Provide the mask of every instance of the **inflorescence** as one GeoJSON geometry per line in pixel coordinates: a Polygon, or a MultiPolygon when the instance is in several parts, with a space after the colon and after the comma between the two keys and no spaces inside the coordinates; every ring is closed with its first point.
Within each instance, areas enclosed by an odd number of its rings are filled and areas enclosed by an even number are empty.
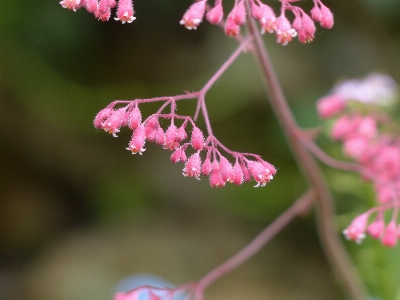
{"type": "MultiPolygon", "coordinates": [[[[321,27],[329,29],[333,27],[333,15],[329,8],[324,5],[320,0],[313,0],[314,5],[308,14],[301,8],[292,4],[300,0],[280,0],[281,6],[279,16],[276,15],[271,7],[263,3],[259,0],[235,0],[233,8],[229,13],[224,23],[225,33],[229,36],[237,36],[240,32],[240,28],[246,21],[247,16],[246,11],[245,2],[249,1],[251,13],[251,17],[258,21],[260,25],[262,35],[266,32],[273,33],[275,32],[277,37],[277,43],[287,45],[296,35],[301,43],[309,43],[314,39],[316,30],[314,22],[319,22],[321,27]],[[287,11],[293,12],[294,18],[291,23],[286,16],[287,11]]],[[[63,7],[75,11],[80,8],[85,7],[87,11],[94,14],[97,19],[104,21],[108,21],[111,15],[111,10],[117,6],[117,10],[115,20],[120,21],[124,24],[133,22],[136,18],[132,0],[62,0],[60,3],[63,7]]],[[[183,15],[180,23],[190,30],[195,29],[201,24],[205,16],[206,20],[214,25],[221,24],[224,16],[222,0],[216,0],[213,7],[207,5],[208,0],[196,0],[183,15]]]]}
{"type": "Polygon", "coordinates": [[[360,167],[361,174],[365,180],[372,182],[377,196],[378,206],[357,217],[344,232],[347,239],[359,242],[364,238],[367,232],[372,238],[381,239],[382,245],[394,247],[400,237],[400,225],[398,225],[398,212],[400,205],[400,139],[398,135],[400,128],[399,124],[390,118],[385,111],[385,107],[389,107],[397,97],[395,81],[388,76],[380,74],[373,74],[362,80],[348,80],[337,85],[331,94],[319,100],[317,105],[320,116],[326,118],[340,115],[334,122],[331,132],[332,139],[341,142],[344,154],[355,161],[360,167]],[[391,221],[386,225],[384,218],[384,211],[391,211],[391,221]],[[375,220],[368,226],[369,215],[377,213],[375,220]]]}
{"type": "Polygon", "coordinates": [[[203,133],[196,125],[191,117],[178,115],[174,112],[176,104],[173,98],[156,98],[152,99],[138,99],[130,101],[115,101],[99,112],[95,118],[94,125],[97,129],[102,129],[116,137],[121,128],[126,126],[134,132],[126,149],[135,154],[143,154],[146,142],[152,142],[172,152],[170,159],[172,163],[184,162],[183,176],[199,179],[201,175],[209,177],[211,187],[223,187],[227,182],[239,185],[254,179],[256,183],[255,187],[264,186],[271,180],[276,173],[274,166],[262,159],[259,155],[248,153],[242,153],[231,151],[221,144],[211,132],[205,137],[203,133]],[[143,120],[139,105],[156,101],[166,101],[159,111],[143,120]],[[160,123],[160,119],[169,119],[170,123],[167,128],[163,128],[160,123]],[[167,114],[160,113],[169,103],[171,107],[171,113],[167,114]],[[233,164],[222,154],[221,150],[233,157],[233,164]],[[187,134],[188,126],[192,128],[190,139],[187,134]],[[188,157],[187,152],[195,152],[188,157]],[[125,106],[117,108],[120,104],[125,104],[125,106]]]}

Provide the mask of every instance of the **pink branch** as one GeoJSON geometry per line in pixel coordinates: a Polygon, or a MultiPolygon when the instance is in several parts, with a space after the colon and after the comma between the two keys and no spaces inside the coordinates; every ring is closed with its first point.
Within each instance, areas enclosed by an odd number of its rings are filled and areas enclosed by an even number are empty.
{"type": "Polygon", "coordinates": [[[315,199],[316,195],[315,190],[310,190],[300,198],[280,216],[266,228],[251,242],[248,245],[235,255],[203,277],[199,282],[199,285],[204,289],[212,283],[237,267],[253,256],[255,254],[279,232],[297,216],[307,211],[315,199]]]}

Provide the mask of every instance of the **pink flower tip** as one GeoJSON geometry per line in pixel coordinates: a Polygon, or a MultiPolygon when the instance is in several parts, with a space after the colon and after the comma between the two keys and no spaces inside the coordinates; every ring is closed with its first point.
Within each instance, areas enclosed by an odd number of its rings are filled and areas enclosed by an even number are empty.
{"type": "Polygon", "coordinates": [[[201,159],[198,152],[195,152],[187,161],[185,167],[183,170],[183,175],[186,177],[194,177],[199,180],[200,180],[201,168],[201,159]]]}
{"type": "Polygon", "coordinates": [[[322,98],[318,100],[317,105],[317,110],[320,117],[326,119],[324,118],[329,118],[341,112],[345,109],[345,102],[343,98],[338,95],[334,94],[330,95],[322,98]]]}
{"type": "Polygon", "coordinates": [[[60,2],[59,2],[62,7],[65,8],[69,9],[74,11],[74,12],[81,7],[81,0],[64,0],[60,2]]]}
{"type": "Polygon", "coordinates": [[[368,216],[370,216],[366,213],[363,214],[355,218],[349,226],[344,230],[343,231],[344,236],[345,235],[346,239],[354,241],[359,244],[364,239],[366,235],[365,232],[368,220],[368,216]]]}
{"type": "Polygon", "coordinates": [[[123,23],[121,24],[129,23],[133,22],[136,18],[135,16],[134,18],[134,13],[132,0],[119,0],[118,5],[117,13],[117,17],[113,18],[117,21],[121,21],[123,23]]]}
{"type": "Polygon", "coordinates": [[[381,241],[384,246],[390,247],[394,247],[397,243],[397,226],[395,222],[396,221],[391,221],[386,228],[385,233],[381,241]]]}
{"type": "Polygon", "coordinates": [[[202,21],[204,17],[205,12],[205,8],[207,0],[201,0],[192,4],[189,8],[185,13],[181,21],[180,20],[180,24],[185,26],[186,28],[190,30],[195,29],[199,26],[202,21]]]}
{"type": "Polygon", "coordinates": [[[220,23],[223,17],[223,11],[222,2],[220,3],[215,5],[206,15],[206,19],[212,24],[216,25],[220,23]]]}
{"type": "Polygon", "coordinates": [[[385,225],[385,224],[381,215],[378,215],[378,216],[375,221],[368,225],[367,229],[367,233],[372,237],[376,239],[379,239],[382,235],[384,231],[385,225]]]}

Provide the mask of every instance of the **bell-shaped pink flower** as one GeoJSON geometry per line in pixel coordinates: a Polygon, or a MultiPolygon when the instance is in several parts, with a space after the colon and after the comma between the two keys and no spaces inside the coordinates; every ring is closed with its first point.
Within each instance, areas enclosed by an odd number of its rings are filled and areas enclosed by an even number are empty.
{"type": "Polygon", "coordinates": [[[121,24],[129,23],[133,22],[136,18],[134,15],[133,5],[132,0],[119,0],[118,5],[117,13],[117,17],[113,18],[117,21],[121,21],[123,23],[121,24]]]}
{"type": "Polygon", "coordinates": [[[210,186],[213,187],[221,188],[225,186],[225,182],[222,177],[220,171],[220,167],[218,161],[214,160],[212,164],[212,169],[210,177],[210,186]]]}
{"type": "Polygon", "coordinates": [[[94,14],[98,9],[98,0],[86,0],[86,9],[89,13],[93,13],[94,14]]]}
{"type": "Polygon", "coordinates": [[[183,125],[179,127],[176,133],[176,137],[175,138],[176,142],[178,142],[178,143],[186,139],[187,138],[186,127],[186,123],[183,123],[185,124],[181,124],[183,125]]]}
{"type": "Polygon", "coordinates": [[[115,110],[107,120],[102,123],[102,129],[109,133],[113,135],[113,137],[117,137],[117,133],[121,131],[119,130],[123,123],[125,119],[125,116],[126,112],[125,108],[120,108],[116,110],[115,110]]]}
{"type": "Polygon", "coordinates": [[[354,241],[357,243],[361,243],[361,241],[366,237],[365,232],[368,220],[368,216],[370,216],[366,213],[365,212],[364,214],[357,216],[348,227],[344,230],[343,231],[344,236],[345,235],[346,239],[354,241]]]}
{"type": "Polygon", "coordinates": [[[277,43],[278,43],[284,46],[288,44],[297,34],[296,30],[293,28],[288,20],[285,16],[285,15],[281,14],[277,19],[276,23],[277,29],[276,28],[277,43]]]}
{"type": "Polygon", "coordinates": [[[134,154],[139,153],[141,156],[143,151],[145,151],[144,147],[146,139],[145,130],[145,128],[143,124],[140,124],[139,126],[134,132],[132,136],[131,142],[129,144],[128,148],[126,148],[126,149],[131,151],[133,155],[134,154]]]}
{"type": "Polygon", "coordinates": [[[266,32],[272,33],[277,30],[276,20],[276,16],[272,8],[267,5],[261,3],[260,5],[260,9],[261,17],[259,20],[261,28],[261,34],[263,34],[266,32]]]}
{"type": "Polygon", "coordinates": [[[190,177],[194,177],[199,180],[201,179],[199,177],[201,173],[201,159],[199,155],[199,152],[195,152],[187,161],[185,167],[183,170],[183,175],[186,176],[190,177]]]}
{"type": "Polygon", "coordinates": [[[250,182],[251,180],[251,175],[248,169],[244,163],[242,160],[240,164],[242,169],[243,175],[243,181],[246,182],[250,182]]]}
{"type": "Polygon", "coordinates": [[[320,22],[322,18],[322,14],[320,9],[318,5],[313,5],[315,6],[311,9],[310,13],[313,20],[317,22],[320,22]]]}
{"type": "Polygon", "coordinates": [[[180,22],[180,24],[185,26],[188,30],[196,29],[202,21],[204,17],[205,12],[205,8],[207,0],[201,0],[192,4],[189,8],[185,13],[180,22]]]}
{"type": "Polygon", "coordinates": [[[185,152],[182,148],[183,147],[179,147],[173,152],[170,158],[171,162],[173,163],[182,162],[186,162],[187,158],[185,152]]]}
{"type": "Polygon", "coordinates": [[[209,156],[208,154],[202,165],[201,173],[206,176],[210,175],[210,174],[212,171],[212,166],[211,161],[209,156]]]}
{"type": "Polygon", "coordinates": [[[156,132],[155,140],[156,144],[163,146],[165,143],[165,137],[164,130],[160,127],[162,126],[159,126],[156,132]]]}
{"type": "Polygon", "coordinates": [[[345,109],[345,103],[343,99],[343,98],[338,95],[334,94],[323,97],[317,101],[317,110],[320,117],[326,119],[324,118],[329,118],[341,112],[345,109]]]}
{"type": "Polygon", "coordinates": [[[102,109],[96,116],[94,120],[94,127],[97,129],[103,129],[103,123],[113,114],[114,110],[110,108],[106,107],[107,108],[102,109]]]}
{"type": "Polygon", "coordinates": [[[137,105],[135,105],[130,113],[129,119],[128,122],[128,126],[131,130],[135,130],[138,127],[142,120],[142,116],[140,111],[137,105]]]}
{"type": "Polygon", "coordinates": [[[231,183],[233,182],[235,178],[235,174],[232,166],[230,162],[223,156],[221,156],[220,161],[220,165],[219,165],[222,178],[225,182],[229,182],[231,183]]]}
{"type": "Polygon", "coordinates": [[[243,178],[243,172],[242,168],[239,163],[237,160],[233,167],[234,176],[234,180],[233,183],[237,185],[241,185],[242,184],[244,179],[243,178]]]}
{"type": "Polygon", "coordinates": [[[254,187],[265,186],[271,179],[272,181],[273,177],[268,169],[264,167],[262,163],[261,162],[251,161],[247,161],[247,166],[250,173],[253,178],[256,182],[257,183],[254,187]]]}
{"type": "Polygon", "coordinates": [[[192,133],[191,140],[191,144],[192,148],[196,151],[202,150],[204,145],[204,137],[202,132],[198,127],[194,127],[192,133]]]}
{"type": "Polygon", "coordinates": [[[397,243],[397,226],[395,221],[393,219],[387,226],[383,237],[381,241],[384,246],[390,247],[394,247],[397,243]]]}
{"type": "Polygon", "coordinates": [[[329,29],[333,27],[334,22],[333,15],[329,8],[321,4],[321,9],[320,7],[321,14],[321,18],[320,23],[321,27],[329,29]]]}
{"type": "Polygon", "coordinates": [[[172,150],[176,149],[179,145],[179,144],[176,139],[177,139],[177,135],[178,129],[174,124],[171,124],[167,129],[165,133],[165,139],[164,148],[167,149],[172,150]]]}
{"type": "Polygon", "coordinates": [[[234,7],[229,15],[234,21],[238,26],[243,25],[246,21],[246,12],[244,2],[244,0],[239,0],[234,6],[234,7]]]}
{"type": "Polygon", "coordinates": [[[60,2],[59,2],[62,7],[65,8],[69,9],[74,11],[74,12],[81,7],[81,0],[64,0],[60,2]]]}
{"type": "Polygon", "coordinates": [[[383,214],[381,213],[379,213],[376,218],[367,228],[367,233],[372,237],[376,239],[378,239],[382,236],[384,231],[385,225],[383,218],[383,214]]]}
{"type": "Polygon", "coordinates": [[[229,36],[233,37],[237,36],[240,32],[240,26],[235,22],[233,17],[228,17],[230,16],[229,14],[225,24],[225,33],[229,36]]]}
{"type": "Polygon", "coordinates": [[[223,17],[223,13],[222,0],[216,0],[214,7],[206,14],[206,19],[212,24],[216,25],[220,23],[223,17]]]}
{"type": "Polygon", "coordinates": [[[159,124],[158,118],[156,115],[152,115],[145,123],[145,133],[146,137],[149,137],[153,132],[157,130],[160,125],[159,124]]]}

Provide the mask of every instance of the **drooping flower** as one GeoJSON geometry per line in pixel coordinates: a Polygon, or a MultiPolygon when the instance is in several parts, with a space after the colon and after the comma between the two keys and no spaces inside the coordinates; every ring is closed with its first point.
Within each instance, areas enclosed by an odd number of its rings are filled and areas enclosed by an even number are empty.
{"type": "Polygon", "coordinates": [[[118,5],[117,13],[117,17],[113,18],[117,21],[121,21],[123,23],[121,24],[129,23],[133,22],[136,18],[134,15],[133,5],[132,0],[119,0],[118,5]]]}
{"type": "Polygon", "coordinates": [[[180,24],[185,26],[186,28],[190,30],[195,29],[199,26],[202,21],[204,17],[205,12],[205,8],[207,0],[201,0],[192,4],[189,8],[185,13],[180,22],[180,24]]]}
{"type": "Polygon", "coordinates": [[[146,139],[145,130],[144,124],[140,124],[139,126],[133,133],[131,141],[126,149],[131,151],[133,155],[134,154],[138,153],[141,155],[146,150],[144,147],[146,139]]]}
{"type": "Polygon", "coordinates": [[[282,14],[277,18],[276,25],[276,29],[277,43],[278,43],[284,46],[288,44],[297,34],[296,30],[292,27],[289,21],[285,16],[286,15],[282,14]]]}
{"type": "Polygon", "coordinates": [[[190,177],[194,177],[199,180],[200,180],[201,168],[201,159],[199,155],[199,152],[195,152],[187,161],[185,167],[183,170],[183,175],[186,176],[190,177]]]}
{"type": "Polygon", "coordinates": [[[344,230],[343,231],[344,236],[345,234],[346,239],[354,241],[359,244],[366,237],[365,232],[369,215],[365,212],[364,214],[357,216],[348,227],[344,230]]]}

